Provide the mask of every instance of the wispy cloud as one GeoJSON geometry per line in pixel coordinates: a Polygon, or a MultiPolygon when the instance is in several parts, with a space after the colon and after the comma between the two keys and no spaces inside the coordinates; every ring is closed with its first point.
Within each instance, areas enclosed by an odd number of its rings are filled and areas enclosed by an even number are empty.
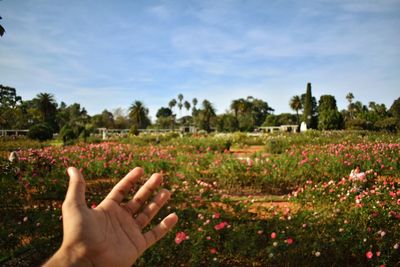
{"type": "Polygon", "coordinates": [[[7,33],[0,41],[0,82],[15,87],[23,97],[28,98],[41,91],[50,91],[56,95],[57,100],[69,103],[78,102],[87,108],[91,114],[118,107],[127,108],[136,99],[144,101],[151,111],[153,117],[159,107],[167,105],[170,99],[182,92],[186,98],[208,99],[215,104],[219,112],[225,112],[232,99],[250,95],[266,100],[278,113],[290,111],[288,101],[292,95],[304,93],[306,82],[313,82],[315,96],[328,93],[336,95],[339,106],[346,104],[343,96],[350,90],[363,101],[375,100],[385,102],[388,106],[398,95],[397,88],[400,81],[400,17],[400,4],[398,0],[366,1],[317,0],[302,2],[292,0],[280,1],[241,1],[231,0],[211,1],[158,1],[149,3],[133,1],[122,1],[117,3],[76,1],[56,3],[48,0],[36,1],[1,1],[2,15],[7,27],[7,33]]]}

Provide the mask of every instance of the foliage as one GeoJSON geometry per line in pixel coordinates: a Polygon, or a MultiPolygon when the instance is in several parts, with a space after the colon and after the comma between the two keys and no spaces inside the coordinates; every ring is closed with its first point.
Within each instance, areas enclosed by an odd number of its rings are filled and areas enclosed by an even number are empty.
{"type": "Polygon", "coordinates": [[[300,110],[303,108],[300,95],[299,97],[298,95],[294,96],[290,99],[289,106],[290,106],[292,110],[296,111],[297,123],[299,126],[300,124],[300,120],[298,112],[300,110]]]}
{"type": "Polygon", "coordinates": [[[59,137],[60,137],[64,144],[64,145],[68,144],[72,144],[74,140],[76,140],[79,136],[79,135],[78,131],[74,131],[71,126],[69,126],[68,124],[64,126],[60,131],[59,137]]]}
{"type": "Polygon", "coordinates": [[[34,105],[39,112],[40,116],[40,120],[41,122],[46,124],[53,129],[53,132],[58,132],[58,126],[56,122],[57,103],[56,102],[54,97],[52,94],[44,93],[39,93],[32,101],[34,105]]]}
{"type": "Polygon", "coordinates": [[[268,104],[268,103],[260,99],[254,98],[249,96],[245,99],[241,98],[239,99],[233,100],[230,106],[231,110],[238,122],[238,126],[240,131],[253,131],[256,126],[261,126],[265,119],[273,110],[268,104]]]}
{"type": "Polygon", "coordinates": [[[395,119],[396,117],[397,125],[397,130],[400,130],[400,98],[399,98],[395,100],[389,110],[389,111],[395,119]]]}
{"type": "Polygon", "coordinates": [[[42,141],[48,140],[52,138],[53,136],[53,129],[49,126],[47,124],[41,123],[43,124],[38,124],[33,126],[30,128],[29,129],[27,136],[32,139],[42,141]]]}
{"type": "Polygon", "coordinates": [[[218,116],[217,129],[218,132],[233,132],[237,130],[238,130],[238,120],[233,116],[235,115],[227,113],[229,114],[225,114],[218,116]]]}
{"type": "Polygon", "coordinates": [[[129,117],[134,126],[138,129],[144,129],[151,124],[150,120],[148,117],[149,110],[144,106],[142,102],[138,101],[135,101],[131,106],[129,109],[130,110],[129,117]]]}
{"type": "Polygon", "coordinates": [[[203,100],[202,104],[202,108],[197,111],[196,121],[199,128],[209,132],[211,131],[212,123],[212,122],[216,117],[216,111],[212,103],[207,100],[203,100]]]}
{"type": "Polygon", "coordinates": [[[313,102],[311,88],[311,83],[308,83],[307,86],[306,93],[304,97],[304,102],[303,107],[304,111],[302,120],[306,122],[308,128],[314,128],[313,125],[313,121],[314,111],[315,113],[313,102]]]}
{"type": "MultiPolygon", "coordinates": [[[[165,239],[144,254],[137,266],[227,266],[333,266],[395,266],[398,260],[400,240],[398,223],[400,218],[400,186],[398,182],[400,175],[400,139],[398,135],[377,133],[336,131],[332,132],[309,131],[303,134],[278,134],[248,137],[245,133],[218,135],[180,137],[176,134],[160,135],[141,135],[123,139],[124,143],[109,142],[28,149],[19,150],[20,170],[15,178],[0,180],[0,215],[1,219],[0,236],[0,263],[21,255],[24,250],[36,251],[45,244],[55,244],[51,248],[37,252],[42,260],[54,251],[61,240],[61,205],[67,185],[66,166],[75,166],[81,169],[87,182],[87,205],[97,204],[119,179],[135,166],[143,167],[146,173],[162,172],[164,176],[164,186],[173,192],[173,198],[155,220],[174,210],[180,218],[178,225],[165,239]],[[367,182],[360,187],[346,178],[355,163],[361,163],[363,169],[374,169],[376,175],[370,174],[367,182]],[[265,144],[266,149],[248,155],[244,158],[231,153],[230,148],[234,146],[245,147],[252,144],[265,144]],[[284,202],[261,202],[259,193],[290,193],[279,198],[284,202]]],[[[32,260],[31,265],[37,265],[42,262],[32,260]]]]}
{"type": "Polygon", "coordinates": [[[284,113],[277,115],[271,114],[267,116],[265,121],[263,124],[263,126],[271,126],[290,125],[295,124],[295,123],[297,119],[295,115],[288,113],[284,113]]]}
{"type": "Polygon", "coordinates": [[[16,94],[16,89],[11,87],[5,86],[4,86],[0,84],[0,128],[12,128],[13,123],[16,119],[16,107],[19,102],[21,102],[21,97],[16,94]]]}
{"type": "Polygon", "coordinates": [[[343,129],[343,119],[341,113],[338,111],[335,97],[331,95],[322,95],[320,98],[319,102],[318,111],[319,115],[318,120],[318,129],[323,130],[343,129]]]}

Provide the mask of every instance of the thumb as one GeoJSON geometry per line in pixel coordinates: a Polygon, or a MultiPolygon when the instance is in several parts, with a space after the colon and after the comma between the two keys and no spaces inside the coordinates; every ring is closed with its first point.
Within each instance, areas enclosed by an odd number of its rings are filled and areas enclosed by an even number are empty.
{"type": "Polygon", "coordinates": [[[86,205],[85,196],[85,189],[86,185],[83,177],[79,170],[78,170],[74,167],[70,167],[66,170],[70,178],[69,180],[69,184],[65,200],[65,202],[72,204],[82,205],[86,205]]]}

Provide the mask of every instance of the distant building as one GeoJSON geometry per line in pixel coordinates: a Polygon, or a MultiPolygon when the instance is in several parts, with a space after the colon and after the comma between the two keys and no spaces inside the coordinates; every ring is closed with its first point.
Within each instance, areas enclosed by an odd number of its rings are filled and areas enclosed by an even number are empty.
{"type": "Polygon", "coordinates": [[[258,127],[258,130],[265,133],[282,132],[298,132],[299,126],[297,125],[283,125],[279,126],[272,126],[262,127],[258,127]]]}

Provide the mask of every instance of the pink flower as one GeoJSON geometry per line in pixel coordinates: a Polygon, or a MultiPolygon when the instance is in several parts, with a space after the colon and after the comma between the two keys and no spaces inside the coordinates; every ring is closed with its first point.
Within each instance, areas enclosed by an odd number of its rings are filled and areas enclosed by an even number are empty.
{"type": "Polygon", "coordinates": [[[210,248],[210,253],[212,254],[216,254],[217,253],[217,249],[215,248],[210,248]]]}
{"type": "Polygon", "coordinates": [[[378,258],[381,254],[381,252],[379,251],[378,252],[377,250],[376,255],[378,258]]]}
{"type": "Polygon", "coordinates": [[[250,167],[254,166],[253,165],[253,160],[249,158],[247,161],[247,165],[250,167]]]}
{"type": "Polygon", "coordinates": [[[369,252],[366,252],[366,256],[369,260],[370,259],[373,257],[373,253],[371,251],[367,251],[369,252]]]}
{"type": "Polygon", "coordinates": [[[96,203],[92,203],[91,208],[94,209],[97,207],[96,203]]]}
{"type": "Polygon", "coordinates": [[[227,222],[222,222],[214,226],[214,229],[217,230],[217,231],[222,229],[226,227],[228,224],[227,222]]]}
{"type": "Polygon", "coordinates": [[[176,232],[175,243],[179,245],[179,244],[185,240],[189,239],[188,235],[185,234],[187,233],[182,232],[178,232],[177,234],[176,232]]]}
{"type": "Polygon", "coordinates": [[[277,236],[278,235],[274,232],[272,232],[271,235],[271,239],[275,239],[277,236]]]}
{"type": "Polygon", "coordinates": [[[287,244],[289,245],[293,244],[294,240],[293,239],[289,237],[287,240],[287,244]]]}
{"type": "Polygon", "coordinates": [[[220,217],[220,213],[216,212],[215,212],[212,217],[215,219],[219,219],[220,217]]]}

